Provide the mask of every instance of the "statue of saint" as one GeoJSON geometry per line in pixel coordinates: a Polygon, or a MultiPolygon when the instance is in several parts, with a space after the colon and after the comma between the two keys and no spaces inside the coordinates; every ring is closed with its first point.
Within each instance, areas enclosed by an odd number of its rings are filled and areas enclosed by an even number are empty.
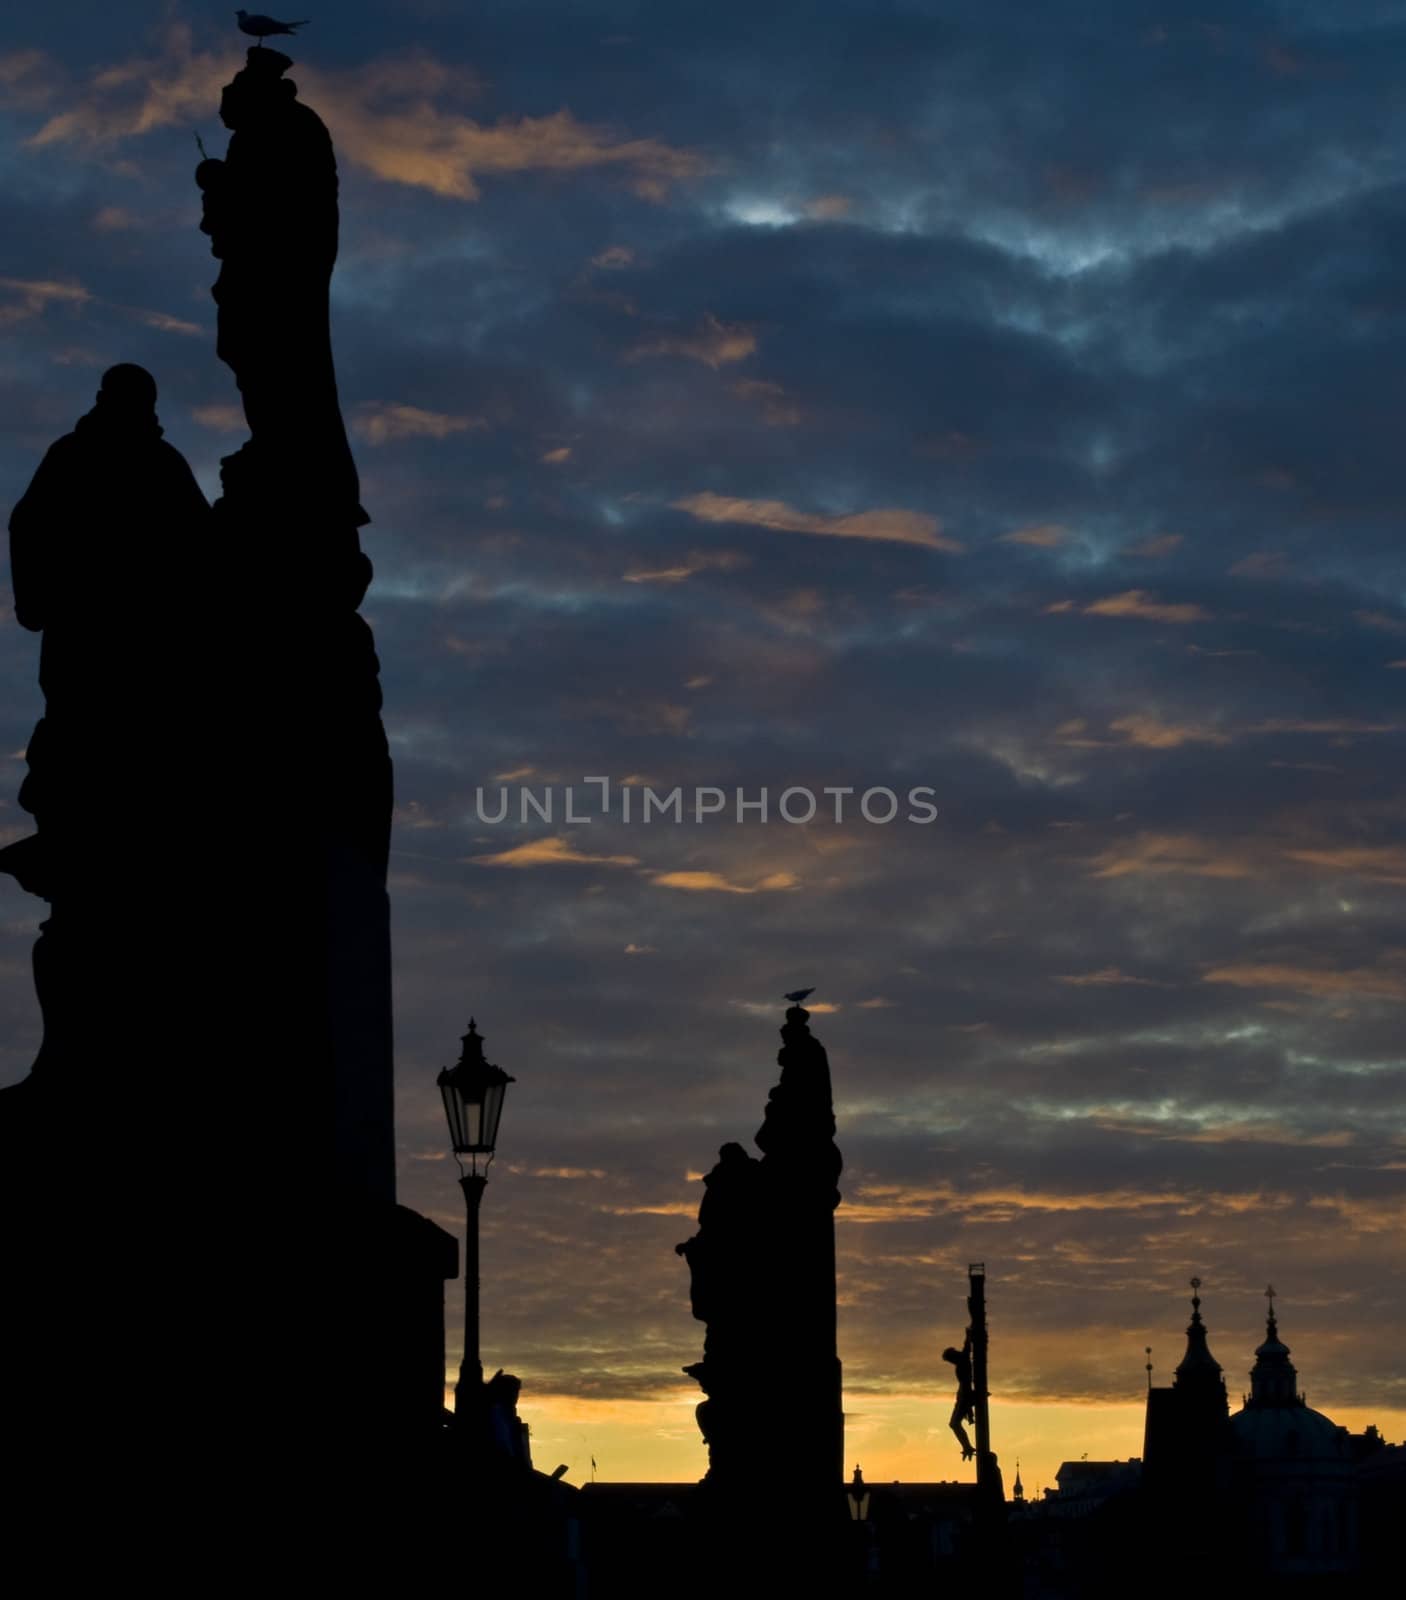
{"type": "Polygon", "coordinates": [[[93,409],[50,447],[10,519],[11,562],[16,618],[27,630],[42,632],[40,678],[47,709],[30,742],[28,775],[20,801],[35,816],[91,798],[114,776],[102,769],[116,747],[129,738],[135,708],[148,703],[167,654],[170,625],[200,581],[194,576],[211,510],[183,455],[164,439],[156,414],[157,384],[147,370],[126,362],[104,372],[93,409]],[[86,773],[74,769],[81,753],[86,773]]]}

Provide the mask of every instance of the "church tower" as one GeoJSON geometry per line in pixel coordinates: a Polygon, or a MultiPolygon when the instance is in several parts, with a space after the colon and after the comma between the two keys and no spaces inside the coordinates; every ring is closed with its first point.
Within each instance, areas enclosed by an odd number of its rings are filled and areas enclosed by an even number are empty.
{"type": "Polygon", "coordinates": [[[1222,1369],[1210,1350],[1207,1329],[1201,1314],[1200,1277],[1190,1279],[1192,1314],[1186,1332],[1186,1349],[1170,1387],[1149,1387],[1144,1448],[1144,1471],[1150,1492],[1182,1495],[1194,1492],[1197,1484],[1207,1484],[1215,1475],[1215,1464],[1225,1451],[1229,1407],[1222,1369]]]}

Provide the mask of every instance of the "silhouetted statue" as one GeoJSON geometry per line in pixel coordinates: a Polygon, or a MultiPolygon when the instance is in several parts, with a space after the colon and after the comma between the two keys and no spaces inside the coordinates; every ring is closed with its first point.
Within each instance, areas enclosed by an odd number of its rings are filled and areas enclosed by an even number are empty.
{"type": "Polygon", "coordinates": [[[10,551],[17,621],[42,635],[39,673],[47,709],[29,744],[30,775],[20,793],[21,804],[53,829],[62,810],[92,815],[98,793],[111,789],[111,760],[123,743],[129,745],[159,673],[182,667],[171,645],[173,619],[191,601],[190,583],[209,553],[210,509],[185,459],[164,437],[156,415],[157,383],[143,367],[123,363],[105,372],[92,410],[51,446],[10,518],[10,551]]]}
{"type": "Polygon", "coordinates": [[[809,1033],[807,1011],[794,1004],[785,1015],[780,1080],[772,1090],[756,1141],[763,1158],[753,1158],[737,1143],[725,1144],[705,1182],[697,1234],[675,1248],[690,1264],[692,1313],[706,1324],[703,1359],[683,1369],[705,1391],[696,1416],[709,1453],[703,1504],[716,1510],[710,1557],[723,1572],[734,1555],[727,1532],[755,1500],[760,1452],[782,1451],[767,1489],[767,1537],[748,1558],[758,1583],[795,1582],[815,1594],[834,1562],[834,1540],[843,1529],[841,1372],[837,1353],[834,1218],[842,1160],[836,1145],[829,1067],[824,1048],[809,1033]]]}
{"type": "Polygon", "coordinates": [[[247,64],[224,89],[220,117],[233,132],[225,159],[203,159],[195,174],[204,199],[201,226],[222,266],[212,292],[218,308],[217,354],[234,370],[254,440],[224,464],[226,491],[265,492],[274,506],[286,511],[291,496],[329,522],[346,519],[355,527],[368,520],[360,506],[357,476],[338,405],[329,326],[330,282],[338,244],[338,178],[331,140],[319,116],[297,100],[296,84],[282,76],[293,62],[276,50],[256,47],[248,51],[247,64]],[[296,476],[287,470],[290,457],[297,461],[296,476]]]}
{"type": "Polygon", "coordinates": [[[963,1460],[973,1459],[975,1451],[963,1424],[975,1421],[975,1407],[971,1355],[971,1338],[969,1332],[962,1348],[948,1347],[943,1351],[943,1359],[954,1365],[957,1388],[954,1405],[948,1425],[961,1446],[963,1460]]]}
{"type": "MultiPolygon", "coordinates": [[[[305,1505],[305,1484],[329,1471],[358,1493],[406,1457],[404,1437],[441,1434],[443,1230],[409,1225],[395,1204],[388,907],[385,885],[392,785],[373,638],[357,611],[371,575],[356,530],[366,520],[338,403],[327,314],[337,243],[336,167],[326,129],[282,77],[288,58],[256,47],[223,98],[232,137],[227,160],[201,163],[207,227],[219,258],[219,352],[235,373],[253,438],[222,466],[223,496],[209,507],[181,457],[162,437],[150,374],[124,365],[107,373],[94,409],[49,452],[11,520],[17,614],[40,633],[45,715],[31,742],[23,796],[39,831],[0,853],[0,866],[51,903],[33,959],[45,1034],[30,1077],[0,1094],[0,1420],[12,1481],[26,1477],[41,1513],[71,1522],[75,1449],[106,1517],[125,1533],[159,1499],[167,1521],[141,1563],[199,1544],[200,1520],[242,1493],[242,1462],[258,1453],[269,1535],[305,1505]],[[266,1448],[307,1410],[307,1374],[331,1362],[335,1404],[286,1451],[266,1448]],[[192,1426],[190,1365],[179,1353],[195,1346],[218,1394],[208,1425],[192,1426]],[[129,1485],[130,1441],[143,1437],[152,1478],[129,1485]]],[[[10,1501],[10,1527],[26,1524],[27,1507],[10,1501]]]]}
{"type": "Polygon", "coordinates": [[[487,1424],[490,1448],[527,1469],[531,1466],[528,1425],[519,1418],[517,1409],[521,1391],[521,1378],[500,1370],[483,1385],[484,1413],[487,1424]]]}

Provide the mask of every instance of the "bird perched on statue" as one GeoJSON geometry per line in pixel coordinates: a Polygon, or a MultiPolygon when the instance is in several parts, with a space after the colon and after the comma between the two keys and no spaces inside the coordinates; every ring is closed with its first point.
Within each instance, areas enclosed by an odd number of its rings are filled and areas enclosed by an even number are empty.
{"type": "Polygon", "coordinates": [[[251,14],[239,8],[236,12],[239,30],[258,39],[261,44],[266,37],[277,35],[293,35],[299,27],[307,24],[310,19],[302,19],[291,22],[283,22],[263,14],[251,14]]]}
{"type": "Polygon", "coordinates": [[[807,997],[816,991],[811,987],[787,993],[783,997],[783,998],[797,1005],[802,1004],[807,997]]]}

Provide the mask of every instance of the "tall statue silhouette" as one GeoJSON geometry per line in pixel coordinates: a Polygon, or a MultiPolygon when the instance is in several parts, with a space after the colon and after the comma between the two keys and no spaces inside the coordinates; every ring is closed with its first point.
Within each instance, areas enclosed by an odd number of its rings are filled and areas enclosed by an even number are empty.
{"type": "Polygon", "coordinates": [[[221,465],[222,494],[211,507],[159,426],[152,376],[126,364],[105,374],[95,407],[49,451],[11,520],[17,614],[40,634],[45,714],[31,742],[23,797],[38,830],[0,853],[0,866],[51,905],[34,957],[45,1034],[30,1076],[0,1099],[0,1430],[30,1500],[9,1504],[13,1526],[44,1529],[71,1517],[74,1453],[82,1455],[86,1520],[95,1551],[162,1508],[163,1534],[142,1544],[142,1582],[159,1558],[188,1575],[248,1493],[247,1460],[260,1463],[255,1543],[294,1515],[309,1536],[306,1483],[335,1483],[339,1516],[358,1522],[347,1493],[396,1470],[407,1438],[438,1439],[442,1414],[444,1276],[453,1274],[453,1239],[395,1204],[387,855],[392,789],[373,639],[357,610],[372,574],[357,537],[365,518],[337,395],[327,305],[337,246],[337,171],[327,131],[284,77],[289,59],[257,46],[223,95],[229,154],[199,167],[205,225],[218,258],[218,354],[234,372],[252,437],[221,465]],[[134,1476],[129,1451],[140,1437],[149,1468],[134,1476]]]}
{"type": "Polygon", "coordinates": [[[829,1066],[824,1048],[808,1031],[809,1013],[797,1003],[785,1013],[780,1081],[773,1087],[756,1140],[760,1160],[735,1143],[725,1144],[706,1182],[695,1235],[675,1248],[690,1264],[693,1315],[706,1324],[703,1359],[685,1368],[705,1392],[696,1414],[709,1453],[701,1513],[713,1522],[706,1539],[721,1582],[732,1557],[742,1560],[729,1532],[743,1526],[756,1533],[744,1512],[755,1505],[760,1460],[771,1456],[766,1493],[766,1534],[748,1558],[769,1583],[800,1584],[807,1592],[830,1593],[842,1517],[843,1419],[837,1327],[834,1220],[842,1158],[836,1146],[829,1066]]]}
{"type": "Polygon", "coordinates": [[[356,472],[339,409],[329,327],[330,283],[338,246],[338,180],[331,138],[318,115],[298,100],[295,83],[283,76],[293,62],[275,49],[256,48],[223,93],[220,118],[233,131],[225,159],[203,159],[195,175],[204,199],[201,226],[222,266],[212,292],[218,308],[217,352],[235,373],[254,441],[225,466],[227,490],[238,473],[247,493],[258,484],[276,494],[286,512],[290,495],[313,504],[322,518],[364,523],[356,472]]]}

